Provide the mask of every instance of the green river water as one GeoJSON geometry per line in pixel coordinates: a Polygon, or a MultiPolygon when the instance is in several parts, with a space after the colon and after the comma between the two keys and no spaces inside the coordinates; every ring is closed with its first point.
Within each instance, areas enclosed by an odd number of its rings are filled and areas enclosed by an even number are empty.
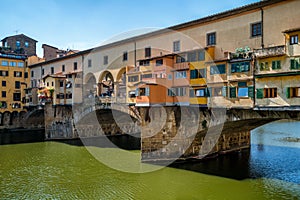
{"type": "MultiPolygon", "coordinates": [[[[74,146],[62,143],[52,142],[5,145],[0,146],[0,199],[131,199],[152,200],[161,199],[165,200],[172,199],[230,199],[251,199],[255,200],[264,199],[300,199],[300,170],[299,160],[300,152],[296,142],[291,146],[281,145],[279,138],[285,138],[285,130],[287,135],[292,134],[285,127],[295,126],[300,128],[300,123],[290,123],[287,122],[259,129],[252,134],[252,144],[251,151],[246,153],[247,169],[238,169],[242,171],[246,170],[249,177],[241,180],[216,176],[194,171],[168,167],[152,172],[139,174],[127,173],[112,169],[95,159],[84,146],[74,146]],[[273,140],[278,142],[274,145],[266,144],[273,140]],[[289,158],[285,158],[282,162],[282,154],[289,158]]],[[[221,159],[215,160],[211,166],[235,165],[235,159],[229,159],[230,164],[221,159]]],[[[109,155],[116,156],[108,153],[114,149],[104,149],[109,155]]],[[[101,152],[102,148],[89,147],[101,152]]],[[[231,173],[239,173],[234,168],[231,173]]],[[[294,130],[295,135],[300,133],[294,130]]],[[[244,159],[242,154],[239,159],[244,159]]],[[[136,151],[137,156],[140,151],[136,151]]],[[[192,166],[197,168],[196,164],[192,166]]]]}

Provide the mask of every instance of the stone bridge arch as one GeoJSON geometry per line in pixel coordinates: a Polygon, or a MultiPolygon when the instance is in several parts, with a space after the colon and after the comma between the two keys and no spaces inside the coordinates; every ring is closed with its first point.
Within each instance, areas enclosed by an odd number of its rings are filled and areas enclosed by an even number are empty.
{"type": "MultiPolygon", "coordinates": [[[[296,110],[273,109],[267,110],[239,109],[231,109],[225,110],[224,121],[219,123],[215,116],[222,111],[217,109],[211,110],[206,108],[176,107],[156,108],[158,109],[166,109],[167,116],[166,119],[166,123],[157,134],[148,137],[147,133],[142,132],[142,160],[154,160],[162,158],[167,159],[178,156],[184,158],[202,158],[207,155],[216,154],[239,150],[250,147],[250,131],[258,127],[274,121],[285,119],[300,120],[300,112],[296,110]],[[179,134],[183,134],[180,136],[181,140],[176,141],[176,146],[168,146],[174,136],[179,134]],[[190,144],[187,150],[183,152],[183,145],[190,144]],[[198,129],[193,133],[193,127],[198,129]],[[181,115],[187,116],[182,118],[181,115]],[[155,142],[157,141],[162,141],[159,143],[155,142]],[[199,116],[197,120],[196,115],[199,116]]],[[[149,108],[140,108],[141,112],[142,124],[146,125],[153,122],[149,113],[149,108]]]]}

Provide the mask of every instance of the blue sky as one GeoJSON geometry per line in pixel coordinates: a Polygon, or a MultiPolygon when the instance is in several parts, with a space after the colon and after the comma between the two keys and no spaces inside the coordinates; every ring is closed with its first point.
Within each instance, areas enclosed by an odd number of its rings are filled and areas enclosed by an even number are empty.
{"type": "Polygon", "coordinates": [[[41,45],[45,43],[63,49],[69,48],[82,50],[98,46],[102,43],[117,35],[125,32],[147,28],[163,28],[193,20],[240,6],[259,1],[260,0],[159,0],[150,0],[146,1],[140,0],[100,0],[96,1],[90,0],[81,1],[67,0],[0,0],[2,19],[0,29],[0,39],[17,33],[23,33],[39,41],[37,47],[39,57],[42,53],[41,45]]]}

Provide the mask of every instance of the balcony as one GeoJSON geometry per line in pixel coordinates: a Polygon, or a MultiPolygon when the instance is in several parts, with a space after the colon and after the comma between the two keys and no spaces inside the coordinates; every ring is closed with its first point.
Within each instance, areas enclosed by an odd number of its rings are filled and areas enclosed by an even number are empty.
{"type": "Polygon", "coordinates": [[[256,49],[255,48],[254,53],[257,58],[261,58],[277,56],[285,55],[286,53],[285,45],[280,45],[282,46],[267,47],[269,48],[256,49]]]}
{"type": "Polygon", "coordinates": [[[142,78],[141,81],[146,83],[155,84],[164,85],[166,80],[166,78],[158,78],[152,77],[154,78],[142,78]]]}
{"type": "Polygon", "coordinates": [[[174,66],[174,70],[188,70],[189,68],[189,62],[183,62],[181,63],[175,63],[174,66]]]}

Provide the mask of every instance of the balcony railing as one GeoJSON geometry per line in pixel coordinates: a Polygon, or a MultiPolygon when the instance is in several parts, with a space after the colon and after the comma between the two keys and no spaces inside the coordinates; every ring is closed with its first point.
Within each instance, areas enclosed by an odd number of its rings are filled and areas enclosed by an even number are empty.
{"type": "Polygon", "coordinates": [[[286,53],[285,46],[283,45],[281,46],[277,46],[265,48],[259,49],[255,49],[254,52],[256,56],[256,57],[260,58],[265,57],[278,56],[287,54],[286,53]]]}

